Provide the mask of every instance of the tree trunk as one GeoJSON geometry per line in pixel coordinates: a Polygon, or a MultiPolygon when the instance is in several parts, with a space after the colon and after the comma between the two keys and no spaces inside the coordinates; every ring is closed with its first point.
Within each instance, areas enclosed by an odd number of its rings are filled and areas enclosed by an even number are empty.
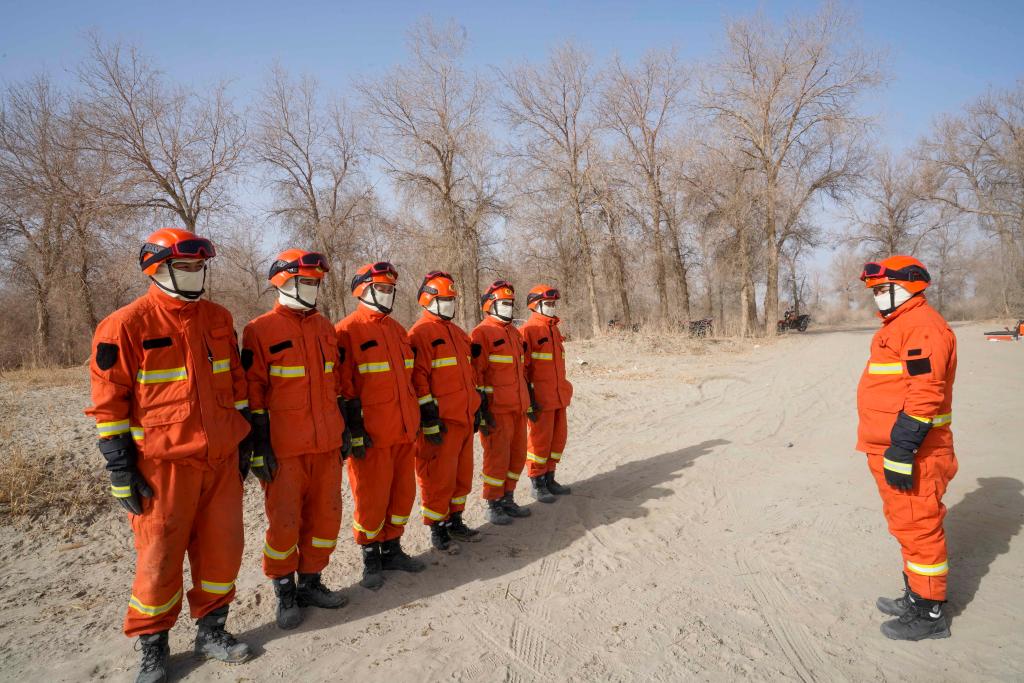
{"type": "Polygon", "coordinates": [[[769,183],[766,200],[765,223],[765,241],[767,249],[767,265],[766,289],[764,301],[765,331],[768,336],[775,336],[777,332],[777,322],[779,318],[779,307],[778,294],[780,249],[776,236],[777,231],[774,195],[774,183],[769,183]]]}
{"type": "Polygon", "coordinates": [[[582,215],[577,204],[574,215],[575,227],[579,238],[583,261],[583,268],[587,286],[591,328],[594,336],[598,336],[601,331],[600,320],[601,319],[595,274],[589,237],[583,223],[582,215]]]}
{"type": "Polygon", "coordinates": [[[751,303],[754,297],[754,291],[752,285],[751,267],[749,255],[748,230],[746,226],[740,226],[739,231],[740,283],[741,293],[740,300],[740,337],[747,337],[752,330],[752,326],[756,324],[756,307],[754,311],[754,317],[751,316],[751,303]]]}
{"type": "MultiPolygon", "coordinates": [[[[667,292],[667,282],[663,240],[661,230],[660,202],[654,196],[651,207],[652,219],[651,228],[652,232],[655,262],[655,281],[658,299],[658,325],[665,326],[671,321],[669,314],[669,304],[667,292]]],[[[653,191],[649,186],[649,191],[653,191]]]]}
{"type": "Polygon", "coordinates": [[[49,285],[43,284],[36,289],[36,322],[34,355],[37,363],[44,365],[48,363],[50,358],[51,326],[51,320],[49,304],[49,285]]]}
{"type": "Polygon", "coordinates": [[[687,278],[687,269],[681,248],[677,230],[674,221],[666,219],[666,224],[672,260],[673,273],[681,305],[680,311],[682,320],[686,322],[691,318],[689,292],[687,278]]]}
{"type": "Polygon", "coordinates": [[[613,222],[609,220],[609,253],[611,257],[616,285],[625,325],[630,329],[632,324],[632,316],[626,284],[626,273],[623,256],[618,235],[617,228],[613,227],[613,222]]]}

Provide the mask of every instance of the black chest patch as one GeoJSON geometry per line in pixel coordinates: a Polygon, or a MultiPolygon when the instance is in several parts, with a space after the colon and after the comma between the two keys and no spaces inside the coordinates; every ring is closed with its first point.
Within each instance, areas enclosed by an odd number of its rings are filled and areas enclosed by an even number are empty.
{"type": "Polygon", "coordinates": [[[268,348],[270,354],[274,354],[287,349],[293,347],[293,342],[290,340],[286,340],[272,345],[268,348]]]}
{"type": "Polygon", "coordinates": [[[142,343],[142,347],[147,350],[168,347],[172,346],[172,339],[169,337],[161,337],[159,338],[144,339],[142,343]]]}
{"type": "Polygon", "coordinates": [[[377,347],[379,345],[377,340],[370,340],[363,342],[360,346],[361,351],[365,351],[371,348],[377,347]]]}

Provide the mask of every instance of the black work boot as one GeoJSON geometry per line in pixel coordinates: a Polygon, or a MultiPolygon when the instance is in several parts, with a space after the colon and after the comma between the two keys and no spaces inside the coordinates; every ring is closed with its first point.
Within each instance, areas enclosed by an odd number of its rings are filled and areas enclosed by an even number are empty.
{"type": "Polygon", "coordinates": [[[535,499],[543,503],[554,503],[556,500],[555,496],[548,490],[546,475],[536,477],[531,477],[532,489],[532,494],[535,499]]]}
{"type": "Polygon", "coordinates": [[[562,485],[554,480],[555,472],[550,470],[545,476],[547,490],[552,494],[558,496],[571,494],[571,487],[562,485]]]}
{"type": "Polygon", "coordinates": [[[431,537],[431,541],[434,548],[448,554],[454,555],[460,553],[460,548],[458,544],[453,542],[446,524],[442,521],[437,521],[430,525],[431,537]]]}
{"type": "Polygon", "coordinates": [[[136,649],[141,651],[141,659],[135,683],[164,683],[167,679],[167,661],[169,657],[168,630],[157,633],[142,635],[137,640],[136,649]]]}
{"type": "Polygon", "coordinates": [[[881,632],[888,638],[896,640],[918,641],[925,639],[935,639],[951,637],[948,621],[942,609],[943,602],[928,600],[914,596],[906,612],[897,619],[887,621],[881,625],[881,632]]]}
{"type": "Polygon", "coordinates": [[[500,498],[496,500],[486,500],[487,508],[485,515],[488,522],[497,525],[509,525],[514,521],[507,513],[500,498]]]}
{"type": "Polygon", "coordinates": [[[371,590],[377,590],[383,586],[385,578],[382,572],[381,551],[381,543],[372,543],[361,546],[361,550],[363,559],[363,576],[359,585],[371,590]]]}
{"type": "MultiPolygon", "coordinates": [[[[532,513],[528,508],[522,507],[514,502],[513,492],[507,491],[501,499],[501,504],[505,511],[510,517],[519,518],[529,517],[532,513]]],[[[550,501],[554,501],[553,495],[550,501]]]]}
{"type": "Polygon", "coordinates": [[[903,576],[905,585],[903,595],[898,598],[879,597],[876,602],[876,607],[883,613],[887,615],[898,617],[902,616],[910,607],[913,603],[913,599],[906,574],[904,572],[903,576]]]}
{"type": "Polygon", "coordinates": [[[315,607],[325,609],[335,609],[343,607],[348,604],[348,598],[340,591],[333,591],[327,588],[322,582],[320,573],[299,573],[296,593],[298,605],[302,607],[315,607]]]}
{"type": "Polygon", "coordinates": [[[381,543],[381,565],[384,570],[409,572],[416,573],[423,571],[426,568],[424,563],[411,557],[401,548],[400,539],[397,538],[381,543]]]}
{"type": "Polygon", "coordinates": [[[296,587],[293,573],[284,576],[275,578],[272,581],[277,599],[276,620],[277,626],[284,630],[291,630],[300,625],[303,620],[303,616],[296,599],[296,587]]]}
{"type": "Polygon", "coordinates": [[[194,652],[198,656],[231,664],[241,663],[249,659],[251,653],[248,645],[236,640],[234,636],[225,630],[225,625],[229,607],[223,606],[211,612],[197,621],[198,630],[195,641],[194,652]]]}
{"type": "Polygon", "coordinates": [[[466,525],[462,518],[462,511],[451,513],[446,523],[447,530],[450,537],[458,541],[467,542],[478,542],[481,540],[479,531],[471,528],[466,525]]]}

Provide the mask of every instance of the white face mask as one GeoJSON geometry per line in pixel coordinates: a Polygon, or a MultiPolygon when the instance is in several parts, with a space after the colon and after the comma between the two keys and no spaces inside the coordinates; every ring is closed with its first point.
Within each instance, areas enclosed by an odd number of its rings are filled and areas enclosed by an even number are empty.
{"type": "Polygon", "coordinates": [[[316,307],[317,298],[319,290],[319,284],[315,285],[310,285],[299,282],[298,278],[292,277],[279,290],[278,300],[280,304],[289,308],[302,311],[310,310],[316,307]]]}
{"type": "Polygon", "coordinates": [[[376,290],[371,286],[366,287],[360,300],[363,304],[372,310],[383,313],[386,315],[392,313],[396,290],[395,288],[389,293],[383,293],[376,290]]]}
{"type": "Polygon", "coordinates": [[[888,316],[903,304],[914,296],[899,284],[891,283],[889,287],[892,293],[888,290],[874,296],[877,307],[883,316],[888,316]]]}
{"type": "MultiPolygon", "coordinates": [[[[168,295],[184,301],[193,301],[198,300],[204,290],[206,271],[205,264],[200,270],[193,272],[177,269],[172,269],[173,261],[160,263],[156,272],[152,277],[156,284],[168,295]]],[[[194,259],[179,259],[179,261],[194,262],[194,259]]]]}
{"type": "Polygon", "coordinates": [[[514,308],[514,302],[510,300],[498,300],[492,306],[492,315],[504,322],[512,321],[514,308]]]}
{"type": "Polygon", "coordinates": [[[454,316],[457,302],[453,299],[449,300],[443,300],[436,298],[431,301],[427,310],[446,320],[451,320],[454,316]]]}
{"type": "Polygon", "coordinates": [[[540,302],[537,307],[537,311],[542,315],[549,317],[557,317],[557,308],[555,300],[549,301],[545,300],[540,302]]]}

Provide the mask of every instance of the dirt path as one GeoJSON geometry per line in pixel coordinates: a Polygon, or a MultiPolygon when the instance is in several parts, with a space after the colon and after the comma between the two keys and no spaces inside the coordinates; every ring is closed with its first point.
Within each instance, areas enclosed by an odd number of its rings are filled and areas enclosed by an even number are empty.
{"type": "MultiPolygon", "coordinates": [[[[336,613],[310,612],[302,628],[284,635],[273,626],[272,592],[258,568],[263,522],[258,490],[250,480],[247,501],[247,551],[231,625],[261,656],[236,668],[194,662],[187,653],[194,627],[186,620],[172,632],[173,674],[186,680],[466,680],[474,681],[717,680],[1020,680],[1024,675],[1024,544],[1019,537],[1024,518],[1024,419],[1024,344],[987,344],[976,326],[959,327],[960,359],[954,422],[961,468],[947,495],[953,639],[910,645],[882,638],[874,598],[901,589],[899,551],[885,530],[879,501],[862,455],[852,452],[855,428],[854,388],[866,356],[870,331],[792,335],[769,347],[696,355],[641,354],[623,344],[573,344],[570,353],[588,363],[574,368],[578,399],[571,410],[571,437],[561,476],[575,493],[553,505],[533,504],[534,516],[507,529],[482,528],[486,537],[456,558],[429,553],[427,534],[417,525],[406,538],[431,564],[422,576],[393,576],[379,594],[351,587],[351,605],[336,613]]],[[[121,519],[112,513],[93,522],[70,549],[43,533],[3,530],[0,576],[0,679],[129,680],[136,656],[118,630],[131,576],[131,539],[121,519]]],[[[358,553],[345,535],[325,578],[332,585],[351,585],[358,579],[358,553]]],[[[85,398],[79,393],[54,409],[73,415],[85,398]]],[[[91,458],[87,423],[71,437],[91,458]]],[[[483,518],[475,502],[468,520],[483,518]]]]}

